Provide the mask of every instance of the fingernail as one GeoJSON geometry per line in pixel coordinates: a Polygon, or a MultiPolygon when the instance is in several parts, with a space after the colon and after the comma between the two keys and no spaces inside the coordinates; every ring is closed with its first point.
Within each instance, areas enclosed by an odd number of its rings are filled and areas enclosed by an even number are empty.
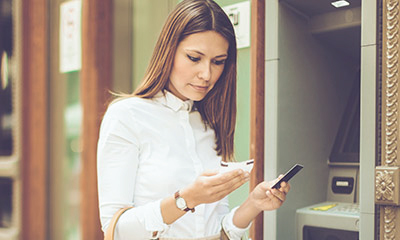
{"type": "Polygon", "coordinates": [[[244,175],[246,178],[249,177],[249,173],[247,172],[245,172],[244,175]]]}
{"type": "Polygon", "coordinates": [[[271,192],[269,190],[265,193],[269,196],[271,195],[271,192]]]}

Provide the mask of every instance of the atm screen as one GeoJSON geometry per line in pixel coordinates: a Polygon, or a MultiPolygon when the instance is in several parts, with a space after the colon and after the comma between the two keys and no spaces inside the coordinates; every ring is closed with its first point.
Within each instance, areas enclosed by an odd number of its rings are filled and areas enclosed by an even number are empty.
{"type": "Polygon", "coordinates": [[[348,99],[346,107],[342,117],[341,123],[338,130],[329,160],[329,163],[339,165],[343,164],[346,165],[358,165],[359,163],[360,132],[360,76],[359,71],[354,80],[354,83],[348,99]]]}

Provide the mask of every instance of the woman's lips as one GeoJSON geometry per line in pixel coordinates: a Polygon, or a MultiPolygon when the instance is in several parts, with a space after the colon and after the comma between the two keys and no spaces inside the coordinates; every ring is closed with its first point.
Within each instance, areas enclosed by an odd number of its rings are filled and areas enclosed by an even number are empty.
{"type": "Polygon", "coordinates": [[[201,86],[190,84],[191,87],[198,91],[202,92],[206,92],[208,90],[208,86],[201,86]]]}

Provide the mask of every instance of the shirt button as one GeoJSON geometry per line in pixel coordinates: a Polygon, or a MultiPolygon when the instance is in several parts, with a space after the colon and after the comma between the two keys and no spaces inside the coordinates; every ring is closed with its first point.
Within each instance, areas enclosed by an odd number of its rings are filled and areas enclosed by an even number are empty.
{"type": "Polygon", "coordinates": [[[190,107],[189,103],[185,102],[183,104],[183,109],[187,111],[189,111],[190,107]]]}

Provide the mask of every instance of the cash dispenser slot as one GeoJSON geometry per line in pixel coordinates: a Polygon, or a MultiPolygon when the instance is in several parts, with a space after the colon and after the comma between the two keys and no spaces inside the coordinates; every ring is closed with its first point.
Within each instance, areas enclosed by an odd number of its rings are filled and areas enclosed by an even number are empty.
{"type": "Polygon", "coordinates": [[[348,194],[352,193],[354,185],[354,178],[350,177],[333,177],[332,180],[332,185],[331,183],[333,193],[342,194],[348,194]]]}

